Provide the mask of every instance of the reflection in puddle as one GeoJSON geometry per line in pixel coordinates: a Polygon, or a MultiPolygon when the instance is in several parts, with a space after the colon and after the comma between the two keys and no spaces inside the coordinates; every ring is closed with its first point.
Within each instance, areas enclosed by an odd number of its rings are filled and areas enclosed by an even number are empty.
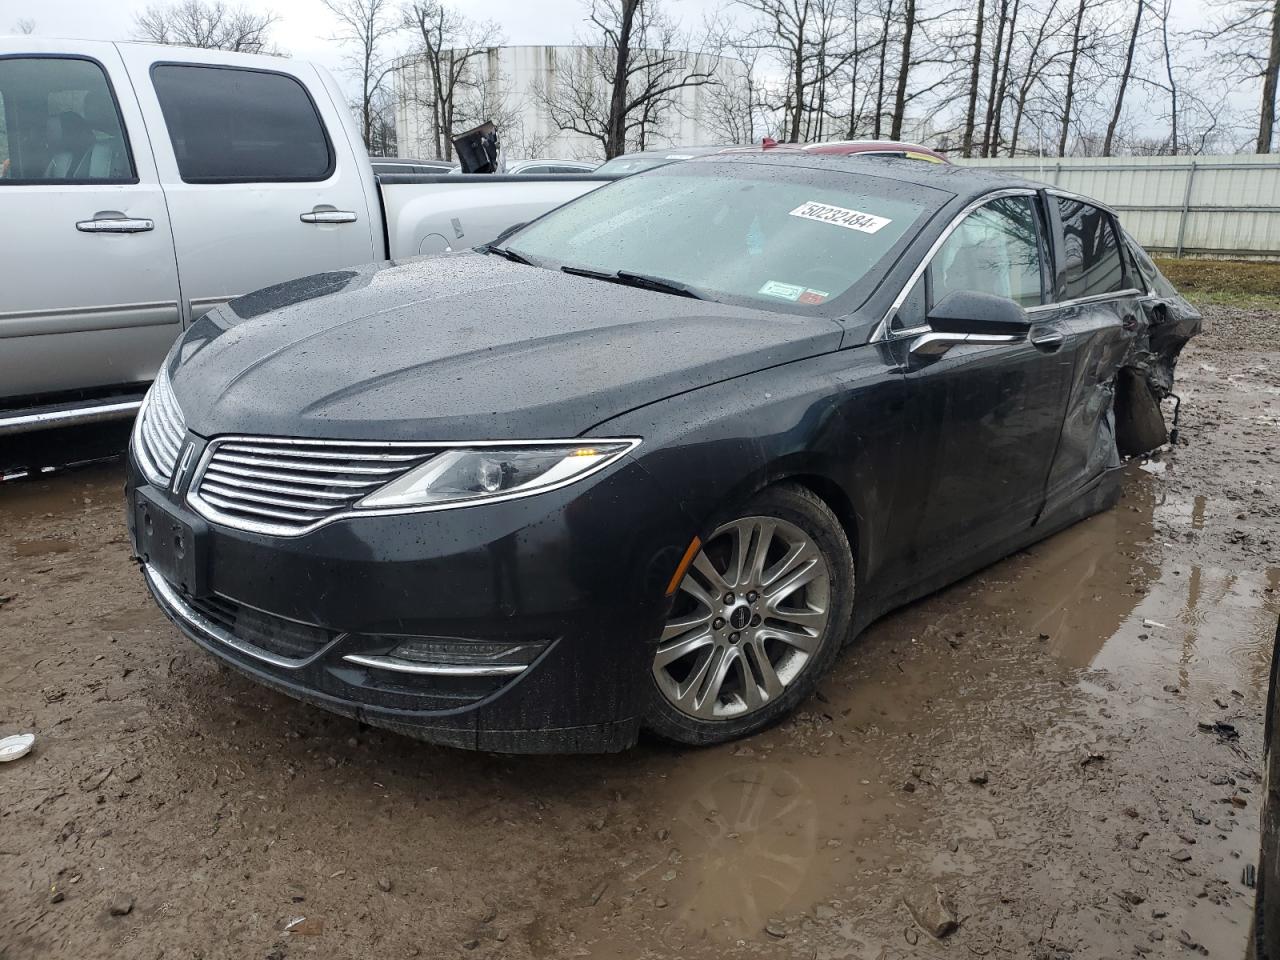
{"type": "Polygon", "coordinates": [[[991,570],[973,599],[994,615],[1011,610],[1021,615],[1029,631],[1044,636],[1049,650],[1069,665],[1124,673],[1131,680],[1186,686],[1191,682],[1238,685],[1243,676],[1258,690],[1267,680],[1271,640],[1280,611],[1280,568],[1230,570],[1159,557],[1164,551],[1153,539],[1153,531],[1170,521],[1198,532],[1214,520],[1211,503],[1201,495],[1187,502],[1165,497],[1158,482],[1132,473],[1121,506],[1076,525],[991,570]]]}
{"type": "Polygon", "coordinates": [[[671,904],[673,919],[694,936],[708,935],[716,939],[757,938],[770,918],[802,912],[842,887],[854,861],[865,859],[858,847],[871,840],[883,846],[890,816],[899,811],[881,776],[865,763],[834,772],[829,758],[790,757],[780,760],[735,756],[725,752],[721,763],[709,763],[710,754],[698,754],[671,777],[671,796],[684,798],[674,812],[670,837],[678,853],[667,873],[671,881],[661,884],[671,904]]]}

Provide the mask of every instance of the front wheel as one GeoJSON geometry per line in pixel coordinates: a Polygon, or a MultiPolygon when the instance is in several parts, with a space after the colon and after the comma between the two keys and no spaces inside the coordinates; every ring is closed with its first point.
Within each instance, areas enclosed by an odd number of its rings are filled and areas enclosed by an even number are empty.
{"type": "Polygon", "coordinates": [[[661,736],[694,746],[722,743],[747,735],[781,719],[809,694],[837,656],[852,613],[855,569],[847,536],[831,509],[807,488],[786,484],[767,489],[712,532],[681,581],[652,663],[646,725],[661,736]]]}

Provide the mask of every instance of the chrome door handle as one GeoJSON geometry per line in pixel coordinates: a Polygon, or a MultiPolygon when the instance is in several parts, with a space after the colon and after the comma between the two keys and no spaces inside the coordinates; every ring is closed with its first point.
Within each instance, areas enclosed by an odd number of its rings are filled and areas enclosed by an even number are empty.
{"type": "Polygon", "coordinates": [[[98,216],[92,219],[76,222],[76,229],[81,232],[92,233],[118,233],[122,234],[148,232],[154,230],[154,220],[143,218],[131,218],[120,216],[98,216]]]}
{"type": "Polygon", "coordinates": [[[357,214],[353,211],[347,211],[332,209],[315,209],[311,211],[300,214],[299,218],[303,223],[330,224],[356,222],[357,214]]]}
{"type": "Polygon", "coordinates": [[[1042,352],[1049,353],[1057,352],[1063,345],[1065,341],[1063,334],[1057,331],[1050,330],[1034,334],[1029,338],[1032,345],[1042,352]]]}

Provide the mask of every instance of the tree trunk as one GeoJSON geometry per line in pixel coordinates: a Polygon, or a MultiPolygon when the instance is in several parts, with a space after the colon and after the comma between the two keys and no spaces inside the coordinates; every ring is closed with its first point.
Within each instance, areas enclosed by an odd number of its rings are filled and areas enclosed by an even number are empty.
{"type": "Polygon", "coordinates": [[[791,142],[799,142],[800,138],[802,116],[804,112],[804,93],[805,85],[804,68],[805,32],[807,24],[808,6],[806,2],[804,12],[797,21],[795,38],[792,82],[794,86],[793,108],[788,139],[791,142]]]}
{"type": "Polygon", "coordinates": [[[876,103],[876,113],[873,126],[873,139],[880,139],[883,127],[885,86],[886,88],[887,52],[890,26],[893,8],[891,2],[886,9],[882,35],[879,46],[876,103]]]}
{"type": "Polygon", "coordinates": [[[1275,0],[1271,16],[1269,56],[1263,77],[1263,88],[1257,144],[1257,153],[1269,153],[1272,148],[1276,122],[1277,95],[1280,84],[1280,0],[1275,0]]]}
{"type": "Polygon", "coordinates": [[[1120,79],[1114,110],[1105,135],[1102,153],[1104,157],[1110,158],[1116,129],[1121,118],[1126,90],[1131,73],[1145,0],[1137,0],[1137,6],[1123,68],[1120,79]]]}
{"type": "Polygon", "coordinates": [[[893,140],[901,140],[903,123],[906,106],[906,96],[910,70],[912,41],[916,18],[916,0],[906,0],[904,7],[904,30],[901,61],[896,92],[890,137],[893,140]]]}
{"type": "Polygon", "coordinates": [[[626,151],[625,139],[628,71],[630,56],[630,40],[635,14],[641,0],[621,0],[621,21],[618,35],[616,63],[612,86],[605,146],[605,158],[611,159],[626,151]]]}
{"type": "Polygon", "coordinates": [[[1065,157],[1069,136],[1071,111],[1073,103],[1075,82],[1080,48],[1082,26],[1088,0],[1080,0],[1074,24],[1071,53],[1068,69],[1058,150],[1058,157],[1065,157]]]}
{"type": "Polygon", "coordinates": [[[1179,154],[1178,128],[1178,102],[1177,83],[1173,70],[1171,53],[1168,32],[1168,23],[1170,11],[1170,0],[1165,0],[1162,21],[1162,38],[1165,66],[1171,103],[1171,127],[1170,156],[1179,154]]]}
{"type": "Polygon", "coordinates": [[[962,143],[962,156],[967,158],[972,156],[976,113],[976,107],[981,68],[983,32],[985,13],[985,0],[978,0],[974,37],[973,62],[971,66],[967,104],[962,143]]]}
{"type": "Polygon", "coordinates": [[[994,119],[988,152],[988,156],[998,156],[1001,139],[1003,112],[1007,98],[1013,51],[1021,0],[1014,0],[1012,13],[1006,34],[1003,64],[1000,68],[1000,77],[997,87],[997,98],[994,113],[994,119]]]}
{"type": "Polygon", "coordinates": [[[1008,19],[1008,0],[1001,0],[999,12],[997,33],[993,47],[992,70],[988,88],[987,105],[980,156],[985,157],[990,156],[992,151],[992,132],[1002,50],[1005,30],[1008,19]]]}

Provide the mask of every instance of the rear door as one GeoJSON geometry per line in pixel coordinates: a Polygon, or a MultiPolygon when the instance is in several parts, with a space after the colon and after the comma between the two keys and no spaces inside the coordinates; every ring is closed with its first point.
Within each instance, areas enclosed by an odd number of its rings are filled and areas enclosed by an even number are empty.
{"type": "Polygon", "coordinates": [[[1063,353],[1073,359],[1073,377],[1059,446],[1048,478],[1046,514],[1096,483],[1107,469],[1119,464],[1115,440],[1114,404],[1116,375],[1138,329],[1142,281],[1135,275],[1131,261],[1121,253],[1121,234],[1112,214],[1099,206],[1071,196],[1048,193],[1047,198],[1059,254],[1057,259],[1059,274],[1055,279],[1057,307],[1066,337],[1063,353]]]}
{"type": "Polygon", "coordinates": [[[357,151],[317,69],[308,64],[277,58],[127,44],[120,46],[155,146],[156,161],[169,206],[184,297],[190,320],[235,296],[292,278],[373,261],[382,245],[379,213],[368,204],[373,190],[372,173],[357,151]]]}
{"type": "Polygon", "coordinates": [[[1063,331],[1049,292],[1047,224],[1040,198],[1029,189],[1005,191],[972,207],[936,249],[894,318],[890,331],[906,369],[907,395],[906,433],[920,467],[904,502],[917,504],[902,516],[911,529],[904,539],[906,565],[917,572],[951,569],[1025,530],[1034,522],[1043,501],[1045,482],[1055,453],[1070,381],[1072,358],[1061,350],[1063,331]],[[928,332],[927,311],[949,294],[963,289],[1010,298],[1028,310],[1033,323],[1030,336],[1003,342],[954,344],[939,355],[922,348],[928,332]]]}
{"type": "Polygon", "coordinates": [[[149,381],[179,331],[179,289],[169,220],[143,122],[115,47],[106,43],[22,40],[23,52],[0,56],[0,206],[4,227],[0,232],[0,406],[24,405],[37,398],[72,391],[94,393],[149,381]]]}

